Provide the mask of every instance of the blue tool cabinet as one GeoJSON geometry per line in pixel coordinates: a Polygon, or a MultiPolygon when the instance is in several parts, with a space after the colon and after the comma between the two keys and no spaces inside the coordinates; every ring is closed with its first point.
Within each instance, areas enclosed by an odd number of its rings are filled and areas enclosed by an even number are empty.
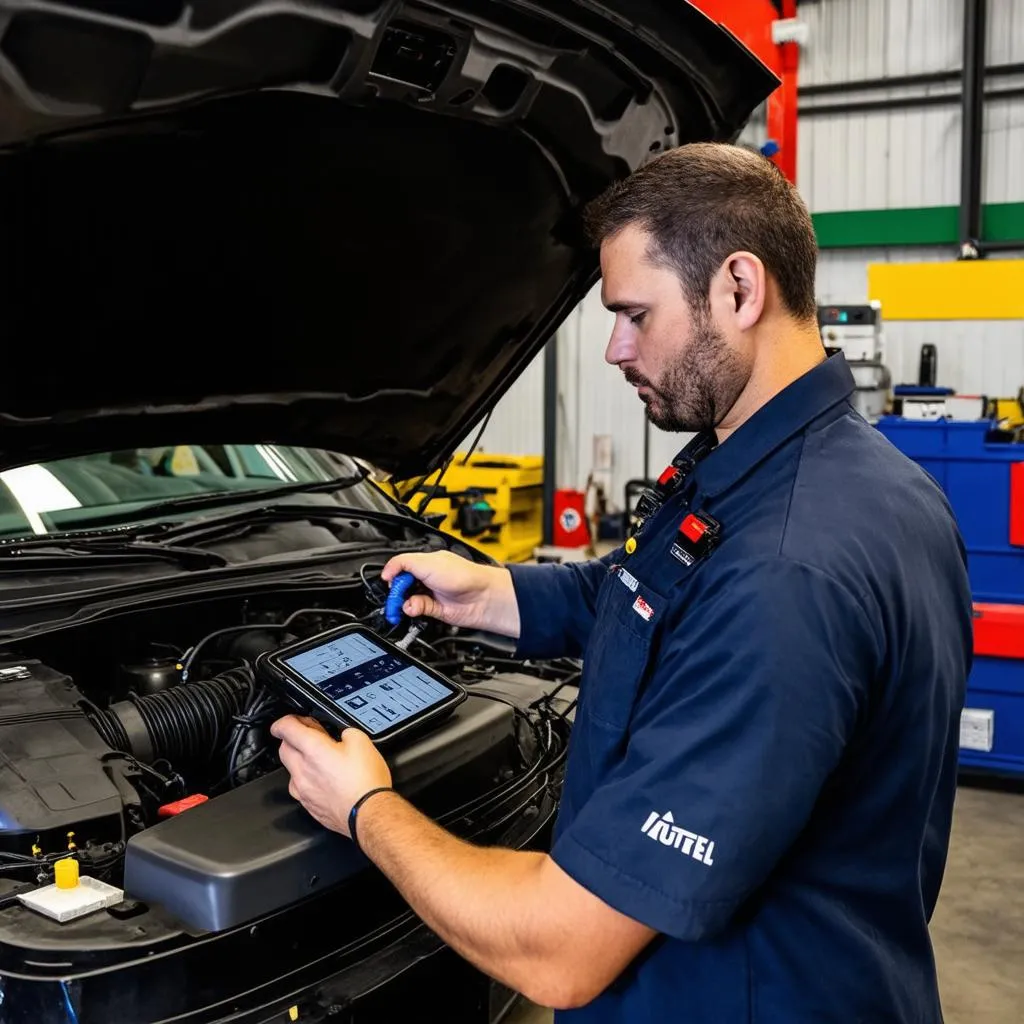
{"type": "Polygon", "coordinates": [[[964,768],[1024,776],[1024,443],[1014,442],[996,428],[995,421],[912,420],[888,415],[875,425],[892,443],[929,472],[944,489],[956,516],[965,543],[975,612],[975,656],[961,729],[961,763],[964,768]]]}

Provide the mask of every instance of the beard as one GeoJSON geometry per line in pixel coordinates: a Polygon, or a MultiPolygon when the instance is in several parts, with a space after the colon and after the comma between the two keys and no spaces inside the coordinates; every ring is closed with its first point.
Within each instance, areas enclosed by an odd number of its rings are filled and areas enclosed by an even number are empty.
{"type": "Polygon", "coordinates": [[[713,430],[734,405],[749,380],[750,371],[717,330],[706,313],[696,315],[689,342],[668,367],[657,384],[631,368],[624,370],[625,379],[632,385],[646,388],[650,394],[644,399],[647,417],[654,426],[668,432],[704,432],[713,430]]]}

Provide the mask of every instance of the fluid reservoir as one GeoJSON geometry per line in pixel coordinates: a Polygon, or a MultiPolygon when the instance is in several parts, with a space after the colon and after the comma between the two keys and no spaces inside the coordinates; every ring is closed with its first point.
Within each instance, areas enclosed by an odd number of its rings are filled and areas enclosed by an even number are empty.
{"type": "Polygon", "coordinates": [[[162,691],[176,684],[180,678],[177,658],[169,657],[151,657],[136,663],[121,665],[121,671],[124,682],[128,690],[141,696],[162,691]]]}

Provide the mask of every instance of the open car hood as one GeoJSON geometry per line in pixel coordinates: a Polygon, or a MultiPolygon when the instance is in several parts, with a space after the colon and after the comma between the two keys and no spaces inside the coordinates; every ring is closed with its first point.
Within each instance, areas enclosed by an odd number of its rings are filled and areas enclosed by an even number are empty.
{"type": "Polygon", "coordinates": [[[683,0],[459,0],[407,3],[384,0],[146,0],[0,0],[0,207],[4,372],[0,380],[0,468],[91,451],[171,443],[278,442],[345,451],[400,475],[433,469],[512,383],[597,278],[597,259],[581,235],[580,206],[660,150],[691,140],[732,140],[777,80],[733,37],[683,0]]]}

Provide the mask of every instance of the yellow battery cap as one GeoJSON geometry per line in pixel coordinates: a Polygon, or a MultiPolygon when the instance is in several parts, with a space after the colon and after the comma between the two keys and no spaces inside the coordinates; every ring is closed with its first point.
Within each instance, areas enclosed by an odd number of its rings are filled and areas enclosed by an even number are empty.
{"type": "Polygon", "coordinates": [[[634,537],[630,537],[625,544],[625,549],[626,553],[631,555],[636,551],[637,547],[637,542],[634,537]]]}
{"type": "Polygon", "coordinates": [[[56,886],[61,889],[73,889],[79,884],[79,864],[76,858],[68,857],[57,861],[54,866],[54,878],[56,886]]]}

